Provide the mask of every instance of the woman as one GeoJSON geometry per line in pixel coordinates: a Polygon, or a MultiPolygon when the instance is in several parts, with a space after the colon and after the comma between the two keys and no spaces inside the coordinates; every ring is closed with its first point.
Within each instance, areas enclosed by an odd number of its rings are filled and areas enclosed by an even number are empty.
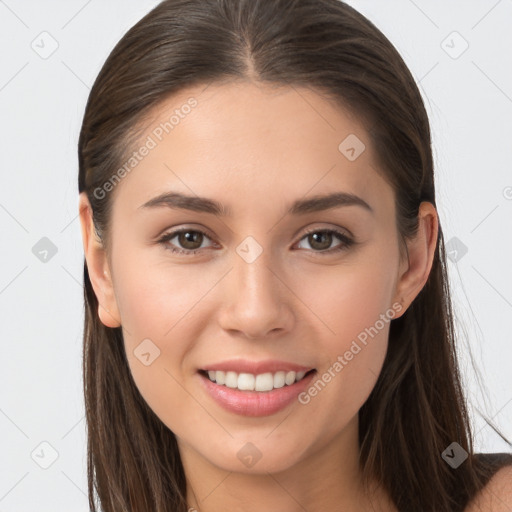
{"type": "Polygon", "coordinates": [[[443,236],[436,208],[429,122],[419,90],[398,52],[374,25],[348,5],[335,0],[165,0],[128,31],[108,57],[90,93],[79,141],[79,205],[85,256],[84,388],[88,429],[89,502],[96,511],[94,489],[104,511],[338,510],[433,511],[493,510],[492,504],[509,501],[512,455],[473,453],[470,424],[458,371],[443,236]]]}

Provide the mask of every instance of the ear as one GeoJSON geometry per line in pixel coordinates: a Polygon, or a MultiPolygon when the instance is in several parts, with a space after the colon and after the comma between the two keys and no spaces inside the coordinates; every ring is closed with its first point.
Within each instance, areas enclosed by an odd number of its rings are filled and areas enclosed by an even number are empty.
{"type": "Polygon", "coordinates": [[[102,243],[95,231],[92,216],[92,210],[89,201],[85,192],[79,193],[79,213],[84,251],[90,280],[99,304],[98,309],[98,315],[101,321],[105,326],[113,328],[121,326],[119,311],[116,300],[106,253],[102,243]]]}
{"type": "Polygon", "coordinates": [[[403,308],[396,318],[404,314],[407,309],[424,286],[429,276],[432,265],[437,243],[438,229],[438,217],[436,209],[432,203],[424,201],[420,205],[418,214],[419,222],[417,235],[411,240],[407,240],[407,249],[408,255],[407,259],[401,262],[398,278],[395,299],[401,303],[403,308]]]}

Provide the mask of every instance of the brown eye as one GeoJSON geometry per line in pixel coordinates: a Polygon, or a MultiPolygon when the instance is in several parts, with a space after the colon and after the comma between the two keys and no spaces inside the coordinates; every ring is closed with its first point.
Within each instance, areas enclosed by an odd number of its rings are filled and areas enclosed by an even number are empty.
{"type": "Polygon", "coordinates": [[[182,231],[177,235],[178,241],[181,247],[188,250],[194,250],[200,248],[202,243],[203,237],[203,233],[196,231],[188,230],[190,231],[182,231]]]}
{"type": "Polygon", "coordinates": [[[301,241],[306,240],[310,246],[313,252],[331,254],[335,252],[345,250],[356,243],[355,241],[340,231],[327,229],[321,230],[317,229],[309,232],[304,235],[301,241]],[[330,247],[335,239],[337,239],[341,242],[333,247],[330,247]]]}
{"type": "Polygon", "coordinates": [[[332,233],[323,231],[324,232],[316,232],[308,235],[308,240],[312,248],[320,250],[325,250],[329,248],[332,242],[332,233]]]}
{"type": "Polygon", "coordinates": [[[207,234],[200,230],[188,229],[181,229],[166,234],[157,241],[163,245],[165,249],[169,250],[174,253],[178,253],[186,255],[191,254],[195,254],[198,250],[202,250],[202,245],[205,239],[211,239],[207,234]],[[172,242],[170,241],[176,238],[176,242],[172,242]]]}

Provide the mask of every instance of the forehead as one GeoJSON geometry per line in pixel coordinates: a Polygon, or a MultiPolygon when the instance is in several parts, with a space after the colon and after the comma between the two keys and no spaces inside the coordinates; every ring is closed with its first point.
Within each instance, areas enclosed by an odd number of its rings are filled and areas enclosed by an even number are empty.
{"type": "Polygon", "coordinates": [[[388,185],[377,171],[371,143],[363,124],[352,114],[317,91],[302,87],[264,85],[245,82],[230,82],[219,84],[204,84],[182,90],[158,104],[145,118],[141,135],[133,149],[138,155],[117,187],[116,194],[121,196],[135,208],[157,194],[173,190],[226,200],[230,205],[242,200],[245,207],[262,207],[262,198],[269,207],[273,199],[294,198],[308,194],[327,193],[334,188],[369,198],[380,191],[383,202],[393,200],[388,185]]]}

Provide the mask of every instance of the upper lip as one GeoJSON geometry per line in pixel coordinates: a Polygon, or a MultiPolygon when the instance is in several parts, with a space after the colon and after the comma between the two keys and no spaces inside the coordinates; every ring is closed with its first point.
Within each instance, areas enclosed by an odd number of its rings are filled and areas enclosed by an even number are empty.
{"type": "Polygon", "coordinates": [[[228,360],[210,364],[202,368],[204,371],[233,371],[237,373],[248,373],[256,375],[271,372],[269,373],[274,373],[278,371],[293,371],[297,372],[304,371],[306,372],[313,369],[312,367],[305,366],[285,361],[275,360],[252,361],[241,359],[234,360],[228,360]]]}

